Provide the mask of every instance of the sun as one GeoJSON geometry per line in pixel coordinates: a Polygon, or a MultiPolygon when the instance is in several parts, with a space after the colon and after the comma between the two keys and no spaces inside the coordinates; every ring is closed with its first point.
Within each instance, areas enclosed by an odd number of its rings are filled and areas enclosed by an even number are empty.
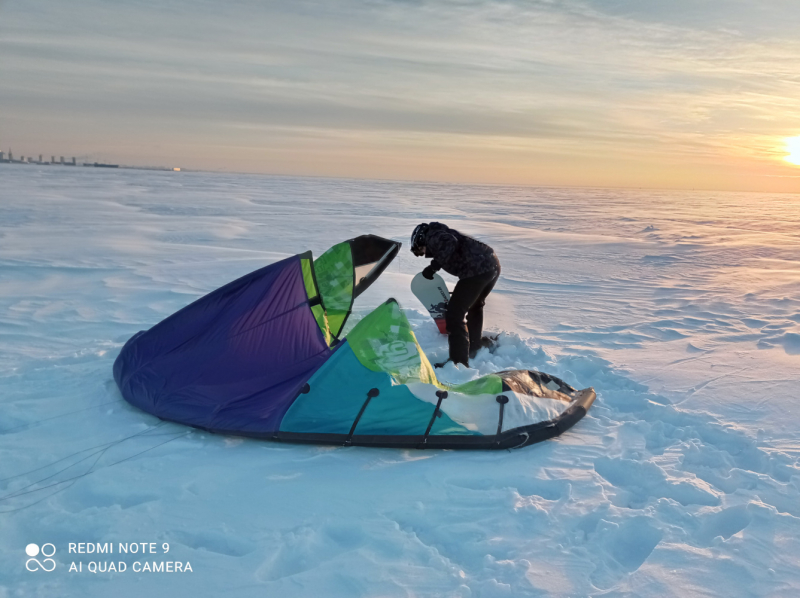
{"type": "Polygon", "coordinates": [[[800,166],[800,136],[785,139],[786,141],[786,148],[789,153],[784,159],[786,161],[792,164],[800,166]]]}

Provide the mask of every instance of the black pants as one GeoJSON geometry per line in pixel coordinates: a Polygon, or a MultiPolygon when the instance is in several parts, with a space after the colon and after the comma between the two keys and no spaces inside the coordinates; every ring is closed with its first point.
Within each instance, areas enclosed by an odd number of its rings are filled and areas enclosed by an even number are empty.
{"type": "Polygon", "coordinates": [[[450,359],[455,363],[468,364],[470,345],[478,349],[481,343],[483,323],[483,310],[486,298],[497,282],[500,273],[498,269],[487,273],[459,280],[452,294],[446,310],[445,319],[449,337],[449,349],[450,359]]]}

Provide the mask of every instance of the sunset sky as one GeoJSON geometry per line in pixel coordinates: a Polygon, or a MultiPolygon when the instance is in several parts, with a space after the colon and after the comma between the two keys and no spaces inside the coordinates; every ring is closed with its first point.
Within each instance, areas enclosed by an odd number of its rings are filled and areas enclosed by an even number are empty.
{"type": "Polygon", "coordinates": [[[0,0],[0,150],[22,155],[74,155],[81,159],[240,172],[511,184],[682,188],[800,192],[800,6],[796,0],[584,0],[500,1],[350,0],[333,1],[181,0],[0,0]]]}

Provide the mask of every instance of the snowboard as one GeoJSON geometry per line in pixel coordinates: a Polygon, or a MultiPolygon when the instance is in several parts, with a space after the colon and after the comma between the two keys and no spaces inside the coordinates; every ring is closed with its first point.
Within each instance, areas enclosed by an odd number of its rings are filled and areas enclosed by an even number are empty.
{"type": "Polygon", "coordinates": [[[445,315],[447,304],[450,298],[450,294],[445,282],[440,275],[435,272],[431,280],[424,277],[422,273],[418,273],[412,280],[411,285],[411,289],[413,293],[420,301],[428,311],[442,334],[447,334],[445,315]]]}

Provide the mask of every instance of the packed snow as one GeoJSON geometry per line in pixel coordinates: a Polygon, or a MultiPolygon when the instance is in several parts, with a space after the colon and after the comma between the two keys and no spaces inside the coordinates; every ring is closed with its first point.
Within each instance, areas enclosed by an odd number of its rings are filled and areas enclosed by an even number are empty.
{"type": "Polygon", "coordinates": [[[0,181],[0,597],[277,596],[342,597],[705,596],[800,596],[800,196],[671,191],[527,188],[2,165],[0,181]],[[486,329],[501,335],[495,352],[482,349],[468,369],[447,365],[440,377],[458,383],[500,369],[536,368],[560,377],[577,388],[593,386],[599,396],[589,414],[562,437],[523,449],[497,452],[425,451],[292,445],[213,435],[159,420],[126,404],[112,380],[112,363],[125,341],[198,297],[251,270],[310,248],[317,256],[334,243],[368,232],[406,242],[406,247],[380,280],[357,301],[353,322],[392,295],[400,301],[432,362],[446,358],[446,342],[409,291],[410,279],[427,263],[407,251],[407,237],[417,222],[440,220],[493,245],[504,269],[487,305],[486,329]],[[31,544],[54,549],[55,570],[26,570],[31,544]],[[191,572],[133,571],[134,563],[190,562],[191,572]],[[113,554],[69,553],[71,544],[113,544],[113,554]],[[152,543],[157,554],[119,554],[119,544],[152,543]]]}

